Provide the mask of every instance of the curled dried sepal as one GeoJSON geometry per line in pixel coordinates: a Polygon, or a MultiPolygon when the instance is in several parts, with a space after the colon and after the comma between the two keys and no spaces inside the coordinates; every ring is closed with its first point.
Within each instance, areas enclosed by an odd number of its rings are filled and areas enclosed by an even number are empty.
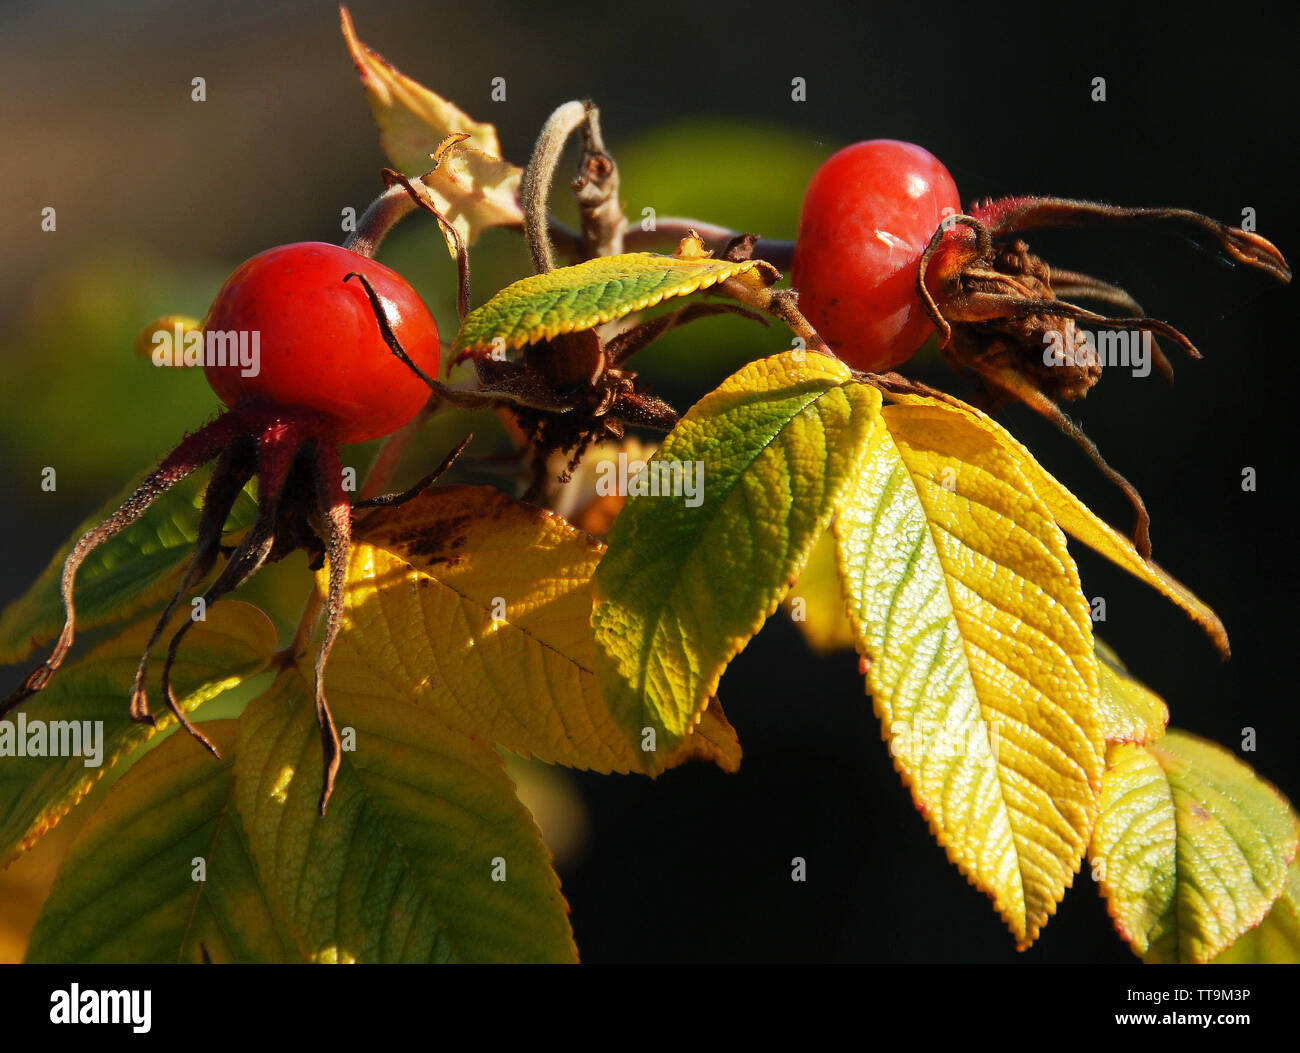
{"type": "Polygon", "coordinates": [[[74,585],[78,569],[90,553],[143,516],[153,502],[174,485],[214,458],[239,432],[239,422],[227,413],[185,438],[140,485],[114,513],[79,539],[65,561],[61,582],[61,592],[65,613],[65,624],[48,659],[26,678],[23,684],[0,704],[0,718],[45,687],[72,647],[75,631],[74,585]]]}
{"type": "Polygon", "coordinates": [[[1157,369],[1171,381],[1173,369],[1154,337],[1166,338],[1194,358],[1202,357],[1190,339],[1168,323],[1143,315],[1140,305],[1123,289],[1084,274],[1054,270],[1016,236],[1025,231],[1050,226],[1076,226],[1147,221],[1171,224],[1223,250],[1231,259],[1289,282],[1292,273],[1278,249],[1260,236],[1182,209],[1135,209],[1062,199],[1019,197],[981,203],[970,214],[950,217],[935,231],[919,262],[916,291],[938,333],[940,350],[953,368],[973,374],[983,385],[986,408],[993,410],[1011,400],[1020,400],[1068,434],[1127,496],[1135,509],[1134,541],[1144,558],[1150,555],[1149,518],[1138,491],[1108,464],[1085,434],[1061,411],[1057,401],[1082,399],[1100,378],[1104,362],[1088,326],[1123,337],[1124,355],[1137,332],[1151,336],[1150,355],[1157,369]],[[1123,312],[1118,316],[1100,313],[1066,300],[1067,295],[1123,312]]]}
{"type": "MultiPolygon", "coordinates": [[[[923,306],[939,333],[940,347],[953,366],[979,375],[1004,399],[1016,396],[995,378],[999,371],[1012,370],[1021,374],[1049,399],[1081,399],[1100,377],[1103,362],[1080,323],[1150,333],[1173,341],[1192,357],[1201,357],[1190,339],[1168,323],[1144,316],[1138,303],[1123,289],[1083,274],[1056,270],[1032,253],[1018,234],[1042,227],[1144,222],[1167,223],[1223,250],[1233,260],[1289,282],[1292,273],[1278,249],[1258,234],[1234,228],[1188,210],[1126,208],[1063,199],[1022,197],[983,202],[968,215],[951,216],[932,236],[918,267],[917,288],[923,306]],[[1120,310],[1122,315],[1098,314],[1063,297],[1073,296],[1120,310]]],[[[1168,378],[1173,371],[1157,344],[1152,350],[1156,366],[1168,378]]]]}
{"type": "Polygon", "coordinates": [[[1281,252],[1269,241],[1256,233],[1231,226],[1190,210],[1174,208],[1148,208],[1120,207],[1100,203],[1050,197],[1010,197],[979,202],[971,213],[983,222],[994,237],[1051,227],[1095,226],[1141,222],[1161,223],[1180,230],[1201,244],[1220,249],[1237,263],[1263,270],[1283,282],[1290,282],[1292,272],[1281,252]]]}
{"type": "MultiPolygon", "coordinates": [[[[139,519],[162,493],[216,456],[218,460],[204,497],[194,555],[176,591],[163,610],[145,646],[130,689],[130,711],[133,721],[154,725],[146,691],[149,655],[186,595],[208,575],[220,556],[222,531],[235,499],[255,472],[258,477],[258,514],[202,596],[201,611],[245,584],[261,566],[302,548],[316,567],[327,558],[331,569],[326,628],[317,659],[316,707],[325,759],[325,780],[320,805],[323,814],[339,764],[338,735],[324,694],[323,671],[341,619],[352,513],[331,424],[311,413],[253,403],[237,405],[183,441],[113,514],[78,540],[65,562],[61,586],[65,612],[65,626],[51,654],[0,707],[2,716],[45,687],[72,647],[75,629],[74,588],[78,569],[91,551],[139,519]]],[[[162,693],[168,709],[183,728],[215,756],[218,747],[188,718],[173,685],[173,675],[182,643],[196,622],[193,617],[184,619],[168,641],[161,678],[162,693]]]]}

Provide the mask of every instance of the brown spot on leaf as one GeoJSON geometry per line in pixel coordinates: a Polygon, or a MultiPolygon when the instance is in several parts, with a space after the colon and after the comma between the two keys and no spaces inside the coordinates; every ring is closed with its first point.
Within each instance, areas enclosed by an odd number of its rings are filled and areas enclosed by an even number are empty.
{"type": "Polygon", "coordinates": [[[377,543],[411,556],[416,556],[434,562],[446,562],[446,555],[463,546],[468,532],[467,528],[474,517],[468,514],[450,516],[425,523],[414,529],[396,529],[388,533],[380,532],[375,539],[377,543]]]}

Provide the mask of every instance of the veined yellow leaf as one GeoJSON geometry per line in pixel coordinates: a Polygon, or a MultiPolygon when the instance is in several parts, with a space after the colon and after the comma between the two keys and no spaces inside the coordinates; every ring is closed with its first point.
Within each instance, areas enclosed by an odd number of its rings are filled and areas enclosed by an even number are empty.
{"type": "Polygon", "coordinates": [[[235,720],[203,723],[203,730],[222,752],[221,761],[199,751],[185,733],[176,734],[140,760],[112,789],[104,803],[81,832],[61,871],[30,940],[28,962],[97,963],[202,963],[205,953],[213,963],[258,963],[303,961],[283,934],[255,872],[236,806],[234,770],[235,720]]]}
{"type": "Polygon", "coordinates": [[[821,354],[789,352],[749,364],[696,404],[667,437],[646,469],[650,480],[695,471],[699,501],[660,492],[630,497],[610,532],[609,550],[595,572],[596,604],[592,614],[602,691],[616,720],[634,742],[649,729],[672,745],[684,740],[698,720],[728,664],[771,615],[803,567],[815,540],[825,529],[837,501],[855,473],[881,401],[875,389],[854,382],[846,365],[821,354]]]}
{"type": "Polygon", "coordinates": [[[1159,742],[1148,745],[1119,744],[1109,747],[1102,801],[1091,850],[1100,885],[1119,933],[1148,962],[1205,962],[1222,952],[1244,933],[1260,923],[1283,891],[1288,868],[1297,851],[1297,823],[1285,798],[1227,750],[1180,731],[1170,730],[1159,742]]]}
{"type": "Polygon", "coordinates": [[[708,289],[724,281],[746,273],[771,270],[768,264],[753,260],[735,262],[693,255],[664,255],[642,252],[598,258],[525,278],[503,289],[465,318],[453,347],[459,355],[488,352],[499,339],[509,350],[603,324],[672,299],[708,289]]]}
{"type": "Polygon", "coordinates": [[[939,842],[972,883],[988,894],[1022,947],[1033,941],[1079,868],[1096,815],[1103,760],[1103,735],[1097,704],[1098,678],[1089,611],[1063,536],[1014,458],[993,437],[927,405],[896,405],[883,408],[858,479],[840,502],[835,521],[841,578],[859,650],[868,662],[868,685],[895,763],[939,842]]]}
{"type": "Polygon", "coordinates": [[[450,727],[529,757],[603,772],[658,771],[698,756],[735,771],[740,761],[740,745],[715,699],[704,724],[672,751],[646,752],[611,717],[596,680],[590,622],[592,605],[591,580],[605,547],[552,513],[516,501],[492,487],[437,487],[403,506],[383,510],[359,527],[350,567],[345,621],[326,674],[331,699],[338,689],[363,697],[408,699],[429,710],[450,727]]]}
{"type": "Polygon", "coordinates": [[[401,700],[361,695],[331,685],[330,701],[345,747],[327,816],[317,814],[323,764],[310,686],[296,668],[290,668],[240,718],[236,762],[236,793],[256,868],[276,910],[310,959],[317,962],[568,962],[577,958],[564,901],[541,835],[506,774],[501,756],[489,744],[452,732],[423,707],[401,700]]]}
{"type": "Polygon", "coordinates": [[[937,414],[951,418],[953,428],[962,422],[989,435],[1011,455],[1041,501],[1050,511],[1058,525],[1069,534],[1120,567],[1157,590],[1185,611],[1208,635],[1225,658],[1229,655],[1228,637],[1220,620],[1211,608],[1154,562],[1142,558],[1130,540],[1098,517],[1038,463],[1029,451],[996,422],[973,407],[919,395],[889,393],[889,399],[903,405],[923,405],[931,407],[937,414]]]}

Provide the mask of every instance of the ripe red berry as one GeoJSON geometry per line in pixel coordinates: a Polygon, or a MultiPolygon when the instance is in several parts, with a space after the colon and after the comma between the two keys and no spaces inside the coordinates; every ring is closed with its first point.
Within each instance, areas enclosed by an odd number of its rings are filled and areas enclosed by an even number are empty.
{"type": "Polygon", "coordinates": [[[866,371],[886,371],[905,361],[925,342],[933,328],[916,295],[919,259],[944,217],[962,212],[956,185],[944,165],[922,147],[893,140],[871,140],[846,147],[828,159],[814,175],[805,196],[792,269],[792,285],[800,293],[799,307],[820,335],[847,364],[866,371]]]}
{"type": "Polygon", "coordinates": [[[205,333],[245,333],[250,346],[256,333],[257,373],[248,377],[241,362],[204,363],[209,384],[226,405],[261,403],[310,411],[327,420],[339,443],[360,442],[390,434],[411,420],[431,395],[427,385],[393,354],[385,342],[362,284],[343,280],[351,271],[364,276],[381,299],[391,329],[411,359],[429,376],[437,375],[440,353],[438,330],[431,313],[405,279],[388,267],[336,245],[306,242],[272,248],[248,260],[231,275],[215,298],[204,323],[205,333]]]}

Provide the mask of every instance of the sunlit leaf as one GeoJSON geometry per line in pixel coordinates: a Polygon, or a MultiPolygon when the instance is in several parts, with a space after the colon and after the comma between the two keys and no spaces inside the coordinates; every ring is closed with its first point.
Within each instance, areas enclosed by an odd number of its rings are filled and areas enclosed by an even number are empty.
{"type": "Polygon", "coordinates": [[[1012,456],[986,433],[953,424],[953,417],[925,405],[885,406],[856,484],[843,498],[835,522],[842,582],[859,649],[868,662],[868,686],[897,767],[940,844],[976,887],[988,894],[1022,947],[1033,941],[1078,870],[1097,811],[1104,743],[1096,703],[1098,678],[1087,605],[1065,539],[1012,456]]]}
{"type": "Polygon", "coordinates": [[[204,723],[203,730],[222,752],[221,761],[198,751],[184,733],[176,734],[143,758],[114,787],[82,832],[65,862],[30,940],[28,962],[99,963],[200,963],[205,955],[213,962],[276,962],[302,960],[284,939],[255,872],[236,806],[234,769],[235,721],[204,723]]]}
{"type": "Polygon", "coordinates": [[[692,736],[662,761],[629,738],[611,716],[596,682],[591,631],[591,578],[605,547],[558,517],[487,487],[437,487],[405,505],[384,510],[359,527],[350,567],[344,628],[330,660],[327,683],[331,696],[340,689],[360,696],[413,701],[453,729],[545,761],[608,772],[656,771],[699,755],[733,771],[740,761],[739,744],[715,702],[706,735],[692,736]]]}
{"type": "Polygon", "coordinates": [[[1284,797],[1225,749],[1172,729],[1159,742],[1148,745],[1121,744],[1109,747],[1102,802],[1090,852],[1116,928],[1139,955],[1149,962],[1205,962],[1222,952],[1244,933],[1261,922],[1281,893],[1297,849],[1297,823],[1284,797]]]}
{"type": "Polygon", "coordinates": [[[1182,584],[1153,562],[1142,558],[1130,540],[1100,519],[1037,462],[1029,451],[993,420],[972,407],[917,395],[891,395],[890,399],[903,404],[931,406],[935,413],[952,418],[952,428],[962,422],[989,435],[1012,457],[1042,502],[1062,529],[1112,562],[1157,590],[1185,611],[1206,633],[1226,658],[1229,651],[1227,633],[1214,611],[1182,584]]]}
{"type": "MultiPolygon", "coordinates": [[[[0,756],[0,865],[28,848],[86,796],[98,779],[124,756],[158,732],[152,727],[131,721],[129,714],[130,686],[154,621],[150,618],[106,642],[58,672],[47,687],[0,723],[0,746],[8,725],[16,739],[21,728],[35,726],[72,735],[71,728],[54,722],[74,722],[84,736],[85,722],[102,727],[102,763],[88,767],[83,756],[0,756]]],[[[261,611],[246,603],[230,600],[212,606],[205,620],[193,626],[181,646],[173,671],[173,686],[183,711],[190,712],[206,701],[263,671],[278,644],[274,627],[261,611]]],[[[166,639],[155,651],[150,695],[158,730],[175,723],[161,699],[158,682],[166,639]]],[[[208,756],[198,744],[186,737],[196,763],[208,756]]]]}
{"type": "Polygon", "coordinates": [[[1293,861],[1287,872],[1287,878],[1282,892],[1260,924],[1242,935],[1225,951],[1214,960],[1218,963],[1231,964],[1253,963],[1260,964],[1300,964],[1300,862],[1293,861]]]}
{"type": "Polygon", "coordinates": [[[1169,710],[1163,699],[1140,682],[1131,677],[1123,663],[1112,649],[1101,641],[1094,638],[1098,660],[1100,692],[1099,697],[1102,724],[1106,742],[1149,743],[1162,737],[1169,720],[1169,710]]]}
{"type": "Polygon", "coordinates": [[[340,7],[342,32],[380,128],[382,146],[390,160],[409,175],[418,175],[428,169],[429,156],[448,135],[467,133],[478,150],[500,157],[500,145],[494,125],[475,121],[453,104],[400,72],[358,39],[347,7],[340,7]]]}
{"type": "Polygon", "coordinates": [[[498,962],[571,961],[576,957],[564,902],[537,827],[517,797],[499,754],[486,744],[455,734],[419,705],[331,688],[330,701],[345,742],[342,765],[326,817],[317,812],[323,764],[310,687],[296,670],[290,669],[240,717],[235,789],[258,874],[307,955],[317,962],[498,962]]]}
{"type": "Polygon", "coordinates": [[[792,352],[751,363],[695,405],[666,439],[647,468],[647,487],[662,466],[661,496],[631,496],[610,533],[609,550],[596,571],[596,603],[592,618],[602,690],[612,713],[634,741],[648,728],[671,746],[690,733],[729,662],[774,611],[800,571],[857,466],[881,400],[875,389],[856,384],[844,364],[824,356],[792,352]],[[686,465],[696,472],[699,501],[688,500],[684,485],[686,465]],[[673,464],[678,466],[680,496],[670,496],[673,464]]]}
{"type": "MultiPolygon", "coordinates": [[[[465,144],[450,143],[438,151],[437,167],[421,175],[420,182],[427,192],[428,201],[442,217],[453,225],[466,246],[472,245],[484,230],[494,227],[517,227],[523,224],[523,213],[518,201],[522,170],[508,162],[465,144]]],[[[450,255],[456,259],[458,249],[454,238],[442,230],[450,255]]]]}
{"type": "MultiPolygon", "coordinates": [[[[501,158],[497,132],[491,124],[474,121],[453,104],[395,69],[357,39],[347,8],[341,10],[343,32],[381,132],[381,146],[392,163],[409,176],[420,176],[432,206],[457,229],[466,246],[474,243],[484,228],[523,225],[523,214],[517,197],[523,170],[501,158]],[[467,137],[467,141],[453,146],[450,137],[467,137]]],[[[456,256],[455,239],[447,238],[448,250],[456,256]]]]}
{"type": "Polygon", "coordinates": [[[528,277],[507,287],[466,316],[454,345],[455,352],[467,354],[491,350],[499,339],[509,350],[606,323],[671,299],[706,290],[726,280],[748,273],[766,273],[767,265],[753,260],[736,262],[691,255],[663,255],[641,252],[599,258],[528,277]]]}
{"type": "MultiPolygon", "coordinates": [[[[194,547],[207,472],[183,480],[157,499],[141,519],[92,552],[79,569],[74,597],[79,631],[124,620],[171,595],[177,587],[194,547]]],[[[59,588],[64,560],[78,538],[113,512],[138,484],[134,483],[93,514],[67,540],[25,593],[0,613],[0,665],[18,663],[55,638],[64,626],[64,613],[59,588]]],[[[256,517],[256,501],[251,483],[236,501],[226,525],[229,532],[245,529],[256,517]]]]}

